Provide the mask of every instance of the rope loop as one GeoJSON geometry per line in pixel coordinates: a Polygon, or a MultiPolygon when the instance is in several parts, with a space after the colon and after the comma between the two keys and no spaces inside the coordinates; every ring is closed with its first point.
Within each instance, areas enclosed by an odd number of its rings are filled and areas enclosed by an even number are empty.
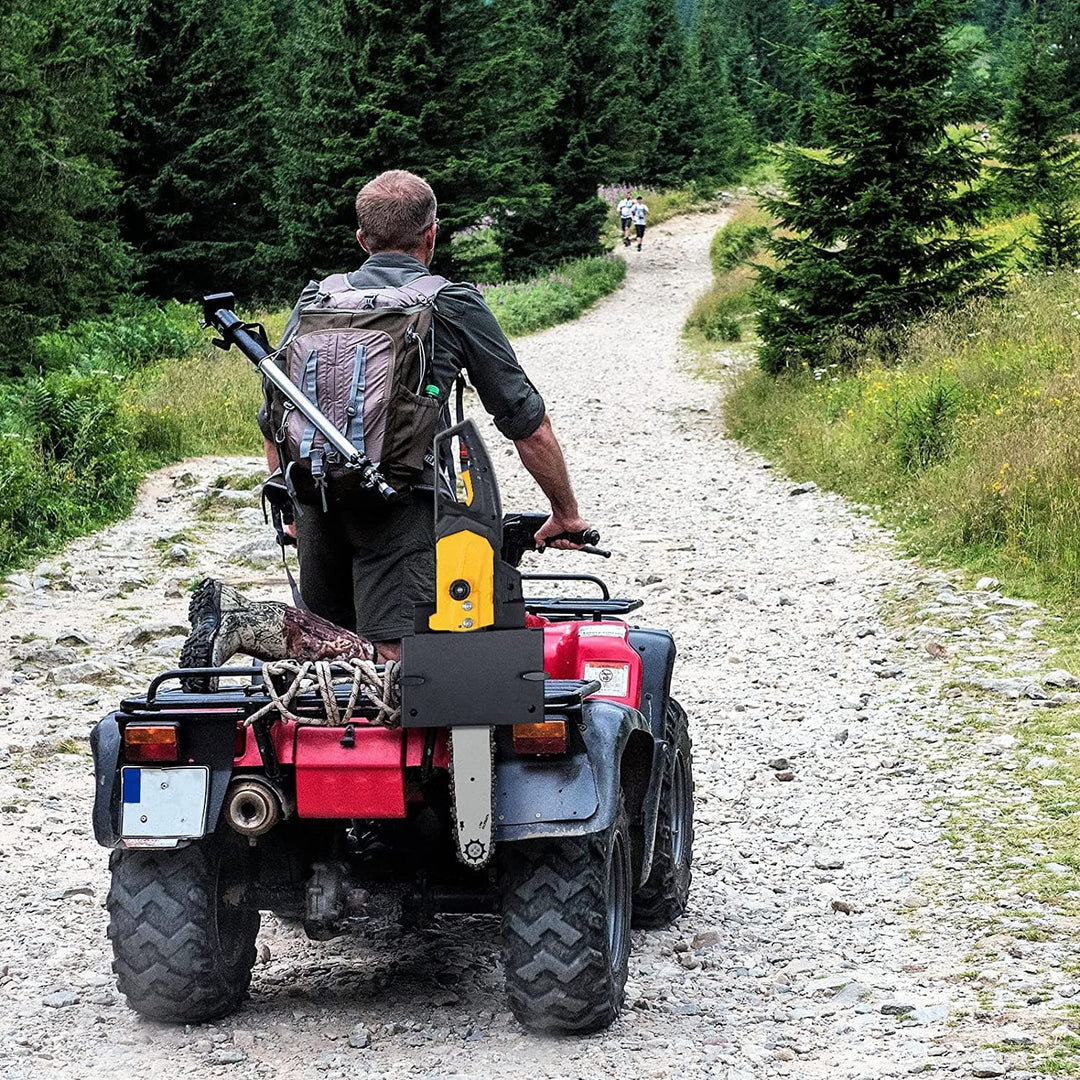
{"type": "Polygon", "coordinates": [[[401,713],[399,676],[400,662],[388,660],[381,674],[373,661],[362,658],[350,658],[342,660],[302,661],[288,659],[266,662],[262,667],[264,687],[271,700],[245,720],[245,725],[249,726],[268,715],[276,713],[282,720],[317,726],[340,726],[352,717],[361,694],[377,708],[376,725],[391,728],[399,727],[401,713]],[[318,692],[326,714],[324,720],[298,716],[291,707],[297,697],[308,692],[318,692]],[[336,688],[347,683],[350,687],[348,701],[344,711],[338,706],[336,688]],[[282,692],[278,692],[276,679],[289,678],[288,684],[282,692]]]}

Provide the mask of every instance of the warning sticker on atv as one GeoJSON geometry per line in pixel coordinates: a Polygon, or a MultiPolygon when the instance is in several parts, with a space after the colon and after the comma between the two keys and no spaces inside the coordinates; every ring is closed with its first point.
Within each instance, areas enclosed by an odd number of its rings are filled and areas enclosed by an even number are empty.
{"type": "Polygon", "coordinates": [[[601,688],[599,694],[605,697],[613,697],[618,698],[627,696],[629,688],[630,664],[620,663],[605,664],[597,663],[585,663],[582,677],[587,681],[596,680],[600,682],[601,688]]]}

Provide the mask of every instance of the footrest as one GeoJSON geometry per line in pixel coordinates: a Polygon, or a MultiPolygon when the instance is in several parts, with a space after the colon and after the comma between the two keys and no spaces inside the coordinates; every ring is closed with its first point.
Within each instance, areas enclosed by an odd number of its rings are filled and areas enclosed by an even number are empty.
{"type": "Polygon", "coordinates": [[[580,707],[585,698],[601,690],[601,683],[597,680],[547,680],[544,684],[544,703],[546,709],[580,707]]]}

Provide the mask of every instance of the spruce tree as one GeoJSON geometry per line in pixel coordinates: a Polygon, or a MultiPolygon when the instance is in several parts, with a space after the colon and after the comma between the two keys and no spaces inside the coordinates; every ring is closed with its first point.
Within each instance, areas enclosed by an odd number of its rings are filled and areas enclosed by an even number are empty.
{"type": "Polygon", "coordinates": [[[690,168],[693,178],[718,182],[732,179],[752,158],[755,148],[750,119],[737,100],[732,88],[717,0],[699,0],[694,31],[690,44],[690,97],[696,112],[697,131],[690,168]]]}
{"type": "Polygon", "coordinates": [[[120,161],[124,191],[120,216],[124,236],[136,249],[146,289],[154,296],[187,298],[227,285],[248,296],[265,286],[256,253],[260,238],[273,229],[275,221],[268,209],[270,184],[268,133],[262,99],[265,71],[260,50],[275,39],[266,0],[139,0],[118,9],[128,26],[132,71],[121,102],[120,127],[125,142],[120,161]]]}
{"type": "Polygon", "coordinates": [[[1039,216],[1029,263],[1038,268],[1076,265],[1080,248],[1080,228],[1073,203],[1080,189],[1080,149],[1068,136],[1072,127],[1069,102],[1065,90],[1066,60],[1058,48],[1051,29],[1042,20],[1036,8],[1024,19],[1015,42],[1009,81],[1014,96],[1007,103],[1001,127],[1001,158],[1004,163],[997,181],[1010,205],[1025,209],[1033,206],[1039,216]]]}
{"type": "Polygon", "coordinates": [[[686,39],[676,12],[674,0],[635,0],[628,21],[628,48],[632,50],[631,77],[627,95],[633,102],[633,140],[636,156],[632,174],[639,180],[663,186],[674,186],[689,179],[691,158],[700,135],[700,108],[704,104],[692,96],[690,67],[687,63],[686,39]]]}
{"type": "Polygon", "coordinates": [[[601,254],[600,229],[609,210],[596,194],[613,157],[609,139],[619,114],[628,108],[625,87],[619,80],[612,5],[606,0],[537,0],[537,13],[544,36],[545,77],[547,109],[534,131],[531,160],[535,163],[535,178],[541,186],[536,199],[500,223],[506,273],[512,277],[524,277],[538,267],[551,266],[566,259],[601,254]]]}
{"type": "Polygon", "coordinates": [[[958,10],[954,0],[839,0],[819,16],[822,38],[809,63],[821,90],[815,120],[826,141],[824,155],[786,149],[781,160],[786,197],[764,201],[784,229],[770,244],[779,265],[761,268],[762,305],[759,317],[762,365],[773,373],[804,362],[825,363],[829,338],[837,335],[861,342],[874,329],[890,332],[934,308],[998,287],[997,258],[967,231],[978,223],[986,201],[978,187],[981,148],[949,132],[950,127],[967,117],[966,103],[946,92],[961,57],[947,41],[958,10]]]}
{"type": "Polygon", "coordinates": [[[116,141],[110,129],[114,75],[106,47],[87,30],[88,20],[84,4],[6,0],[0,3],[0,267],[0,375],[16,374],[29,367],[31,336],[102,308],[123,284],[128,262],[115,223],[115,176],[111,161],[116,141]]]}

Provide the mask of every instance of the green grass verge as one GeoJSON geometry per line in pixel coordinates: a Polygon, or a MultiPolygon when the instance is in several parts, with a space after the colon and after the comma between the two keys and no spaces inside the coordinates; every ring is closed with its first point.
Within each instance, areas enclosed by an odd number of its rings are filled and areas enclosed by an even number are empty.
{"type": "Polygon", "coordinates": [[[791,475],[813,480],[873,508],[880,518],[895,527],[912,554],[1001,579],[1012,592],[1069,610],[1080,596],[1080,318],[1074,273],[1021,278],[1003,300],[981,303],[929,320],[912,331],[901,364],[890,368],[870,360],[852,374],[834,368],[774,378],[748,369],[726,399],[727,432],[770,457],[791,475]]]}

